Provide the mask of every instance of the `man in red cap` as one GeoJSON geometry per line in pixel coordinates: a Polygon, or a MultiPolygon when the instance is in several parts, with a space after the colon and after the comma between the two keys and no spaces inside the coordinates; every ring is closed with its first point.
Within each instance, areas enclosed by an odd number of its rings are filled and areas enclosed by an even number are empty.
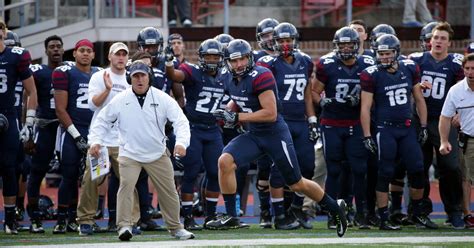
{"type": "Polygon", "coordinates": [[[57,223],[54,227],[53,234],[63,234],[67,231],[76,232],[78,227],[76,220],[76,213],[78,193],[78,182],[80,168],[84,167],[85,157],[88,148],[87,141],[88,130],[93,114],[88,105],[88,86],[91,75],[101,69],[99,68],[90,66],[95,55],[92,42],[84,38],[76,43],[73,54],[75,58],[75,65],[65,65],[58,67],[53,71],[52,78],[56,111],[60,124],[56,145],[60,153],[60,170],[62,177],[58,193],[58,218],[57,223]],[[69,220],[66,226],[66,219],[69,220]]]}

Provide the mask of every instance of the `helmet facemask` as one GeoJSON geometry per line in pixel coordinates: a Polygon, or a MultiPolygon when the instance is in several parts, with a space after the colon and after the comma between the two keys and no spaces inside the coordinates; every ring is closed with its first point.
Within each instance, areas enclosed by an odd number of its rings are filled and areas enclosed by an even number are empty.
{"type": "Polygon", "coordinates": [[[199,60],[199,64],[205,71],[210,72],[215,72],[220,68],[222,67],[223,63],[223,55],[216,50],[218,49],[210,49],[205,53],[201,53],[200,52],[198,62],[199,60]],[[213,59],[206,59],[206,55],[214,55],[220,57],[217,61],[213,59]],[[215,50],[216,51],[211,51],[211,50],[215,50]]]}
{"type": "Polygon", "coordinates": [[[394,49],[392,49],[385,45],[380,45],[377,47],[376,54],[376,60],[378,67],[385,69],[388,69],[396,67],[395,66],[398,62],[398,56],[399,56],[398,52],[394,49]],[[384,56],[388,51],[392,51],[393,52],[393,56],[392,57],[388,57],[384,56]],[[379,54],[381,53],[385,54],[383,55],[379,54]]]}
{"type": "Polygon", "coordinates": [[[247,74],[253,67],[254,62],[251,54],[246,54],[242,55],[239,53],[233,53],[235,54],[230,54],[229,58],[226,59],[226,64],[229,70],[232,74],[234,78],[241,77],[247,74]],[[247,57],[248,61],[246,65],[242,68],[233,68],[231,61],[231,60],[243,58],[246,57],[247,57]]]}
{"type": "Polygon", "coordinates": [[[342,60],[345,61],[355,58],[357,58],[358,54],[359,44],[358,42],[351,42],[349,37],[347,41],[344,41],[345,36],[344,38],[343,36],[339,42],[335,42],[335,48],[336,56],[342,60]]]}
{"type": "Polygon", "coordinates": [[[275,51],[274,48],[275,42],[273,38],[273,28],[270,28],[270,30],[263,33],[263,32],[258,34],[257,37],[257,42],[261,49],[268,51],[275,51]]]}
{"type": "Polygon", "coordinates": [[[290,36],[283,37],[285,33],[281,33],[283,34],[279,37],[275,38],[274,45],[274,50],[278,52],[279,55],[285,58],[290,56],[294,54],[294,50],[297,49],[297,44],[295,38],[290,36]],[[288,39],[286,38],[291,38],[291,42],[288,42],[284,44],[281,44],[284,42],[280,42],[284,39],[288,39]]]}

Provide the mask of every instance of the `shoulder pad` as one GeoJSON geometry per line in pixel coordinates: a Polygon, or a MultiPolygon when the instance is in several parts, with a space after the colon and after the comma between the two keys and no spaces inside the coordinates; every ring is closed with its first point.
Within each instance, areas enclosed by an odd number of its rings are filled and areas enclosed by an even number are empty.
{"type": "Polygon", "coordinates": [[[407,57],[412,58],[418,58],[423,56],[423,53],[421,52],[416,52],[411,54],[407,57]]]}

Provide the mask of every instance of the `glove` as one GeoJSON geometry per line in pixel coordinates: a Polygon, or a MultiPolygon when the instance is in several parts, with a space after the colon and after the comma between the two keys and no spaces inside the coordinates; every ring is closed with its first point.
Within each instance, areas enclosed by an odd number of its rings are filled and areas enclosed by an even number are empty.
{"type": "Polygon", "coordinates": [[[89,148],[86,140],[82,136],[78,136],[78,137],[74,139],[76,146],[83,154],[87,154],[88,148],[89,148]]]}
{"type": "Polygon", "coordinates": [[[369,136],[364,138],[363,142],[366,149],[373,154],[377,154],[377,147],[375,143],[375,142],[371,136],[369,136]]]}
{"type": "Polygon", "coordinates": [[[314,116],[310,116],[312,117],[308,117],[309,129],[309,139],[314,142],[315,142],[319,139],[320,135],[319,128],[318,130],[317,123],[317,118],[314,116]]]}
{"type": "Polygon", "coordinates": [[[423,145],[425,144],[428,138],[428,131],[426,127],[421,127],[421,129],[418,134],[418,138],[417,139],[420,144],[423,145]]]}
{"type": "Polygon", "coordinates": [[[173,61],[175,57],[174,54],[173,50],[171,46],[169,46],[165,48],[165,62],[169,63],[173,61]]]}
{"type": "Polygon", "coordinates": [[[214,118],[215,117],[217,121],[223,121],[224,123],[224,128],[232,128],[236,126],[238,122],[238,113],[232,111],[220,109],[219,109],[214,112],[213,113],[214,118]]]}
{"type": "Polygon", "coordinates": [[[355,107],[359,105],[360,101],[360,96],[356,95],[347,95],[342,99],[345,100],[347,105],[351,107],[355,107]]]}
{"type": "Polygon", "coordinates": [[[24,143],[28,142],[29,141],[34,139],[34,125],[25,123],[25,124],[20,132],[20,140],[24,143]]]}
{"type": "Polygon", "coordinates": [[[322,98],[319,103],[321,108],[322,109],[323,109],[331,105],[335,102],[332,98],[322,98]]]}
{"type": "Polygon", "coordinates": [[[178,170],[184,170],[184,165],[181,160],[181,156],[177,155],[174,156],[175,165],[178,170]]]}

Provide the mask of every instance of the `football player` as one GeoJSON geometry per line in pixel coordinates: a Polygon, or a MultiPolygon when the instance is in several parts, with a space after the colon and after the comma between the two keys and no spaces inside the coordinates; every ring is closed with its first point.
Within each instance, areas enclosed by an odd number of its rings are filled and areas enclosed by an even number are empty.
{"type": "MultiPolygon", "coordinates": [[[[438,126],[440,113],[448,91],[451,87],[464,77],[462,66],[462,55],[448,52],[454,32],[451,27],[447,22],[440,22],[432,29],[431,46],[431,50],[421,53],[415,53],[409,56],[420,66],[421,74],[421,84],[424,86],[423,95],[425,99],[428,111],[428,121],[426,129],[429,138],[422,148],[425,168],[425,187],[424,198],[428,200],[430,191],[429,184],[429,169],[432,163],[433,153],[433,147],[436,152],[437,169],[439,176],[439,188],[442,201],[449,220],[455,229],[464,229],[464,223],[462,216],[462,183],[461,172],[459,162],[459,152],[456,148],[450,153],[444,156],[439,153],[440,140],[438,126]]],[[[453,144],[457,142],[457,133],[456,128],[452,127],[449,138],[449,142],[453,144]]]]}
{"type": "MultiPolygon", "coordinates": [[[[321,120],[321,126],[325,157],[328,173],[326,183],[327,192],[331,197],[336,198],[342,193],[339,178],[344,166],[349,166],[352,171],[354,183],[353,183],[357,212],[356,217],[362,229],[367,229],[366,182],[368,152],[365,151],[362,141],[362,131],[359,118],[360,81],[359,74],[366,68],[374,64],[373,58],[365,55],[358,56],[359,36],[356,30],[349,27],[343,27],[336,32],[333,40],[335,48],[335,52],[321,58],[317,66],[315,91],[319,95],[324,89],[325,95],[318,104],[322,107],[321,120]]],[[[329,215],[328,228],[335,228],[334,219],[329,215]]]]}
{"type": "Polygon", "coordinates": [[[234,39],[231,35],[227,34],[223,34],[225,33],[217,35],[214,39],[215,39],[220,42],[223,46],[224,48],[227,47],[228,43],[234,39]]]}
{"type": "Polygon", "coordinates": [[[183,39],[182,35],[178,33],[172,33],[174,34],[170,34],[168,38],[168,46],[171,47],[172,47],[173,53],[178,63],[178,65],[185,62],[186,60],[184,56],[185,45],[183,39]]]}
{"type": "Polygon", "coordinates": [[[359,19],[360,20],[354,20],[350,22],[349,27],[354,29],[358,32],[360,41],[359,45],[358,54],[361,55],[365,55],[372,56],[373,54],[370,49],[364,49],[364,44],[368,37],[367,27],[364,21],[359,19]]]}
{"type": "Polygon", "coordinates": [[[73,232],[77,232],[78,226],[76,220],[76,215],[75,211],[70,211],[68,216],[68,208],[73,207],[77,209],[78,186],[79,172],[80,168],[84,162],[88,147],[87,141],[88,129],[92,118],[93,112],[89,109],[88,100],[88,85],[92,74],[100,70],[100,68],[90,66],[95,56],[94,47],[91,41],[86,39],[82,39],[75,44],[73,55],[75,58],[75,66],[64,65],[56,68],[52,74],[52,84],[54,91],[55,110],[58,119],[61,125],[58,134],[60,137],[60,141],[57,145],[60,149],[60,170],[62,177],[58,192],[58,220],[53,230],[53,234],[64,234],[68,231],[73,232]],[[66,219],[69,220],[66,226],[66,219]]]}
{"type": "Polygon", "coordinates": [[[227,214],[205,224],[209,229],[223,229],[249,227],[237,218],[236,203],[236,190],[235,171],[240,164],[246,164],[265,154],[269,155],[284,178],[285,182],[293,191],[305,194],[327,208],[335,218],[337,223],[337,235],[342,237],[347,229],[347,223],[344,211],[346,203],[342,200],[336,201],[327,195],[319,185],[312,181],[302,178],[300,171],[296,154],[288,127],[278,112],[277,92],[275,80],[270,70],[260,66],[255,66],[252,56],[252,49],[248,41],[237,39],[230,42],[225,51],[225,61],[230,72],[221,74],[224,80],[224,89],[231,97],[233,103],[237,104],[242,111],[236,112],[229,110],[216,110],[214,114],[218,120],[222,120],[227,125],[236,125],[239,121],[248,124],[249,131],[240,135],[232,140],[224,149],[218,161],[219,172],[219,184],[225,203],[227,214]]]}
{"type": "Polygon", "coordinates": [[[19,136],[24,143],[33,139],[33,134],[34,118],[36,114],[37,100],[36,88],[29,67],[31,62],[31,58],[29,52],[23,48],[17,47],[10,48],[5,46],[4,41],[7,34],[7,25],[0,19],[0,50],[2,54],[0,61],[0,117],[1,121],[0,130],[0,172],[3,182],[3,194],[5,217],[4,228],[5,234],[18,234],[15,216],[16,196],[18,192],[18,183],[16,173],[18,150],[20,146],[19,136]],[[15,106],[15,87],[18,81],[21,81],[24,89],[28,98],[25,124],[19,134],[17,125],[18,115],[15,106]]]}
{"type": "Polygon", "coordinates": [[[275,54],[274,45],[274,39],[273,35],[274,33],[274,29],[279,23],[278,21],[272,18],[265,18],[258,23],[256,29],[256,37],[258,45],[261,49],[257,51],[253,50],[254,56],[254,61],[258,61],[261,57],[275,54]]]}
{"type": "Polygon", "coordinates": [[[44,233],[40,217],[40,212],[38,202],[40,195],[41,182],[50,168],[49,165],[54,156],[57,129],[59,124],[55,111],[54,92],[52,88],[52,73],[54,69],[62,64],[64,51],[62,38],[58,36],[54,35],[46,38],[44,42],[45,52],[48,58],[48,64],[36,64],[29,67],[32,72],[34,77],[38,95],[37,129],[36,148],[36,152],[32,157],[32,163],[28,181],[28,212],[31,220],[30,233],[44,233]]]}
{"type": "Polygon", "coordinates": [[[181,201],[184,218],[184,228],[190,230],[199,230],[203,229],[195,221],[192,214],[194,186],[199,172],[204,166],[206,174],[205,204],[206,208],[206,216],[205,223],[215,218],[216,212],[216,207],[220,191],[219,188],[217,169],[217,161],[223,149],[223,142],[220,130],[212,113],[219,108],[222,99],[224,95],[224,88],[223,83],[215,80],[223,64],[223,47],[221,43],[213,39],[209,39],[202,42],[198,50],[199,61],[198,65],[187,62],[180,65],[178,70],[174,70],[173,61],[174,57],[171,51],[167,48],[166,58],[167,62],[166,73],[174,82],[178,82],[183,84],[185,90],[186,102],[185,108],[187,117],[190,123],[191,133],[191,140],[186,156],[180,159],[184,167],[184,173],[181,186],[181,201]]]}
{"type": "Polygon", "coordinates": [[[411,200],[413,207],[413,220],[424,227],[433,229],[437,227],[426,215],[422,214],[423,176],[422,154],[417,142],[427,139],[426,133],[422,131],[417,135],[415,128],[411,123],[412,111],[411,97],[413,96],[422,126],[426,127],[427,112],[419,81],[419,68],[411,59],[399,60],[400,48],[400,42],[394,35],[386,34],[379,37],[375,44],[377,65],[366,68],[361,74],[362,99],[360,119],[362,123],[364,135],[364,146],[370,152],[378,156],[377,202],[379,215],[381,219],[379,229],[384,230],[400,230],[400,227],[390,222],[388,218],[388,196],[389,184],[394,176],[396,161],[398,157],[406,167],[410,183],[411,200]],[[374,116],[377,127],[375,134],[371,133],[371,110],[374,104],[374,116]],[[376,144],[373,137],[377,140],[376,144]]]}

